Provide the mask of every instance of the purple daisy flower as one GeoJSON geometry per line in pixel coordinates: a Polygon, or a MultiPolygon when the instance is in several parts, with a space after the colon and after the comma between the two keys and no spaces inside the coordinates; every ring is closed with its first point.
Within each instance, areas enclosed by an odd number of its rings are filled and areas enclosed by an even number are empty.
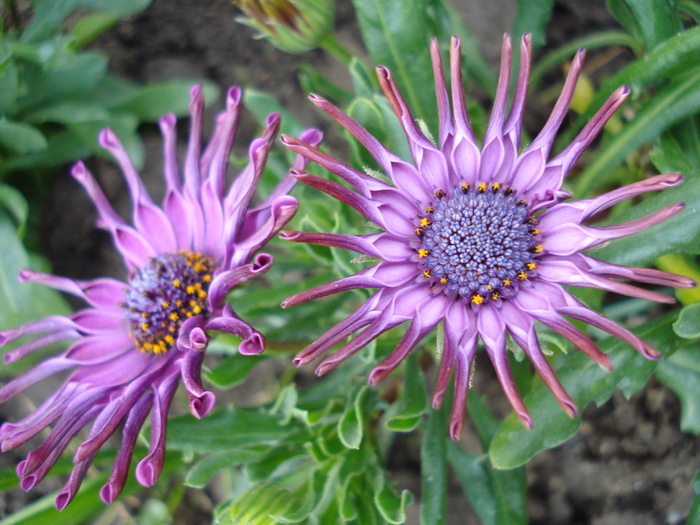
{"type": "MultiPolygon", "coordinates": [[[[264,350],[264,336],[238,317],[226,301],[227,293],[235,286],[268,270],[274,260],[270,254],[256,253],[295,213],[299,203],[287,193],[296,181],[288,174],[270,196],[258,206],[248,208],[280,125],[279,114],[270,114],[262,137],[254,140],[249,146],[250,162],[226,192],[226,170],[241,106],[241,89],[232,87],[227,93],[226,108],[217,118],[214,132],[206,148],[201,152],[203,97],[199,85],[191,91],[191,126],[182,181],[177,161],[175,115],[166,115],[159,121],[164,140],[164,171],[166,191],[162,208],[155,205],[117,137],[109,128],[100,133],[99,143],[113,155],[123,171],[133,202],[133,227],[120,218],[82,162],[75,165],[71,173],[84,187],[97,208],[100,226],[109,231],[129,270],[128,282],[105,278],[82,282],[32,271],[22,271],[20,280],[40,283],[83,299],[90,306],[69,316],[53,316],[0,333],[0,346],[30,335],[31,339],[4,355],[6,363],[13,362],[57,342],[75,340],[65,352],[44,361],[0,389],[0,402],[6,401],[38,381],[57,372],[74,369],[60,388],[23,421],[0,425],[0,447],[5,451],[21,445],[54,422],[48,437],[16,467],[22,489],[29,490],[42,480],[79,430],[92,422],[88,435],[75,452],[75,466],[67,482],[56,498],[57,509],[63,509],[73,499],[89,466],[102,445],[124,421],[120,446],[111,475],[99,494],[107,504],[115,500],[124,487],[137,435],[151,411],[150,450],[136,468],[136,477],[143,486],[153,486],[163,469],[167,414],[179,382],[185,385],[191,414],[200,419],[210,411],[216,398],[202,387],[200,371],[211,330],[231,333],[243,339],[238,349],[241,354],[256,354],[264,350]]],[[[317,146],[323,135],[311,128],[301,135],[301,140],[317,146]]],[[[303,170],[307,161],[299,156],[292,167],[303,170]]]]}
{"type": "Polygon", "coordinates": [[[518,393],[508,365],[506,339],[508,332],[523,350],[565,411],[574,418],[576,405],[557,380],[542,351],[535,330],[535,320],[562,334],[605,369],[610,369],[609,359],[592,340],[562,316],[579,319],[622,339],[651,360],[660,354],[631,332],[584,306],[561,285],[592,287],[665,303],[675,302],[671,297],[615,280],[622,279],[676,287],[694,287],[691,279],[651,269],[624,267],[603,262],[583,253],[586,248],[643,230],[682,211],[683,203],[673,204],[645,218],[610,227],[593,227],[582,224],[597,213],[630,197],[680,184],[680,174],[659,175],[591,199],[563,203],[571,195],[561,189],[565,175],[630,93],[626,86],[618,89],[566,149],[549,159],[556,132],[567,113],[585,52],[577,52],[559,98],[547,123],[532,143],[519,153],[523,110],[528,86],[531,51],[530,36],[522,37],[520,68],[510,110],[506,115],[512,54],[510,37],[505,36],[495,103],[481,147],[477,145],[467,114],[460,66],[461,54],[459,39],[452,40],[450,55],[452,112],[437,41],[431,47],[439,116],[439,139],[436,145],[418,127],[387,68],[377,67],[380,84],[404,129],[413,158],[411,164],[385,148],[360,125],[326,100],[311,94],[311,101],[349,131],[370,152],[393,185],[355,170],[298,139],[282,136],[284,144],[344,179],[358,191],[301,171],[294,174],[299,180],[352,206],[385,232],[359,236],[289,231],[281,234],[287,240],[349,249],[380,260],[376,265],[348,277],[305,291],[284,301],[284,308],[343,291],[360,288],[379,288],[359,309],[295,356],[296,365],[305,365],[361,328],[365,329],[327,358],[317,367],[317,374],[325,374],[387,330],[407,321],[411,324],[393,352],[369,374],[371,385],[385,378],[438,323],[444,323],[444,350],[431,405],[440,407],[450,378],[455,371],[455,392],[450,424],[450,436],[456,440],[461,433],[472,361],[480,338],[506,395],[520,420],[530,429],[532,421],[518,393]]]}

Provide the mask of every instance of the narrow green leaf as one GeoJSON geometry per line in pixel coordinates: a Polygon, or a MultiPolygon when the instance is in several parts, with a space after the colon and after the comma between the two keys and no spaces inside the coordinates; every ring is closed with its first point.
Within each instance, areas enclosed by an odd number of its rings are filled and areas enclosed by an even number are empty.
{"type": "Polygon", "coordinates": [[[677,336],[687,339],[693,339],[700,338],[700,302],[697,302],[684,307],[681,311],[678,318],[673,324],[673,328],[677,336]]]}
{"type": "Polygon", "coordinates": [[[364,409],[370,388],[364,384],[359,390],[354,398],[349,399],[347,403],[344,411],[338,423],[338,436],[345,447],[349,449],[359,449],[363,437],[364,429],[364,409]]]}
{"type": "Polygon", "coordinates": [[[206,486],[214,475],[224,469],[256,461],[263,457],[263,452],[257,450],[247,449],[234,449],[211,455],[197,462],[189,471],[184,481],[186,485],[197,488],[202,488],[206,486]]]}
{"type": "Polygon", "coordinates": [[[624,0],[624,3],[620,0],[613,2],[609,0],[608,4],[612,13],[627,29],[636,33],[641,42],[647,50],[652,50],[659,44],[680,31],[682,28],[675,0],[624,0]]]}
{"type": "Polygon", "coordinates": [[[374,63],[388,67],[415,117],[426,121],[432,130],[437,130],[436,97],[431,73],[432,69],[429,53],[429,27],[428,0],[353,0],[364,42],[374,63]]]}
{"type": "Polygon", "coordinates": [[[283,439],[291,433],[292,429],[279,425],[277,418],[261,412],[232,408],[226,408],[214,411],[201,420],[196,420],[190,414],[170,419],[168,423],[167,434],[168,448],[172,450],[207,452],[220,451],[265,443],[269,442],[273,443],[283,439]]]}
{"type": "Polygon", "coordinates": [[[463,488],[464,493],[475,511],[484,525],[498,525],[506,523],[516,525],[527,523],[527,507],[526,503],[527,481],[524,467],[507,471],[501,471],[494,469],[491,465],[487,454],[477,455],[470,454],[461,449],[456,443],[450,442],[448,446],[448,458],[463,488]]]}
{"type": "Polygon", "coordinates": [[[22,193],[15,188],[5,184],[0,184],[0,216],[6,215],[12,223],[16,225],[17,231],[21,234],[25,226],[29,210],[27,202],[22,193]]]}
{"type": "Polygon", "coordinates": [[[266,354],[246,356],[237,353],[228,357],[205,376],[207,380],[219,388],[224,389],[230,388],[244,381],[253,368],[258,364],[272,357],[270,354],[266,354]]]}
{"type": "Polygon", "coordinates": [[[561,134],[556,143],[561,144],[567,144],[571,142],[575,135],[591,118],[613,92],[622,85],[628,85],[634,94],[640,94],[646,87],[659,86],[665,84],[697,66],[697,57],[700,52],[700,27],[693,27],[665,41],[652,51],[627,66],[604,82],[585,111],[578,117],[569,130],[561,134]]]}
{"type": "MultiPolygon", "coordinates": [[[[533,419],[533,430],[527,430],[512,413],[503,422],[492,442],[489,453],[494,468],[507,469],[518,467],[524,464],[540,451],[560,444],[576,433],[580,425],[580,416],[571,420],[557,403],[554,397],[544,384],[539,384],[523,399],[533,419]]],[[[580,352],[570,356],[557,372],[559,380],[581,411],[590,402],[603,403],[617,390],[622,390],[629,395],[643,386],[656,366],[655,362],[646,359],[622,341],[609,336],[598,345],[610,358],[614,370],[608,373],[601,369],[589,358],[580,352]]],[[[670,313],[633,331],[666,355],[673,353],[680,344],[680,340],[672,333],[671,324],[675,316],[670,313]]]]}
{"type": "Polygon", "coordinates": [[[520,36],[525,33],[531,33],[533,46],[538,47],[546,44],[546,37],[545,30],[551,16],[554,0],[516,0],[516,12],[511,33],[517,43],[520,36]]]}
{"type": "Polygon", "coordinates": [[[47,147],[47,141],[44,135],[38,129],[31,125],[23,122],[12,121],[5,118],[0,118],[0,146],[19,154],[22,155],[39,152],[47,147]]]}
{"type": "Polygon", "coordinates": [[[385,424],[388,429],[397,432],[411,432],[418,424],[422,416],[428,408],[427,396],[425,386],[425,380],[418,364],[418,353],[412,352],[405,360],[405,367],[403,388],[396,412],[386,419],[385,424]]]}
{"type": "Polygon", "coordinates": [[[72,28],[70,34],[74,41],[72,48],[77,49],[84,47],[106,31],[119,21],[119,17],[110,13],[93,13],[82,17],[72,28]]]}
{"type": "MultiPolygon", "coordinates": [[[[283,107],[281,103],[268,94],[262,91],[254,89],[246,89],[243,94],[243,101],[245,106],[254,116],[259,126],[264,126],[267,118],[270,113],[276,112],[281,114],[281,121],[280,132],[291,136],[298,137],[306,128],[288,111],[283,107]]],[[[310,108],[312,106],[311,102],[308,102],[310,108]]]]}
{"type": "Polygon", "coordinates": [[[626,222],[645,216],[666,206],[678,202],[684,202],[686,207],[681,213],[648,229],[630,236],[616,240],[593,253],[595,257],[615,264],[637,266],[648,265],[660,256],[669,253],[684,253],[695,254],[700,251],[700,230],[696,221],[691,219],[700,212],[700,177],[688,173],[686,180],[680,185],[666,190],[645,200],[641,203],[616,216],[614,223],[626,222]]]}
{"type": "Polygon", "coordinates": [[[208,105],[219,99],[219,89],[214,83],[197,80],[168,80],[166,81],[149,83],[140,88],[134,96],[112,107],[113,110],[132,114],[140,121],[155,121],[167,113],[186,114],[190,103],[190,91],[194,84],[198,83],[202,84],[204,99],[208,105]]]}
{"type": "Polygon", "coordinates": [[[440,409],[431,411],[425,433],[421,450],[421,503],[420,516],[422,525],[440,525],[445,523],[446,515],[447,479],[447,403],[443,403],[440,409]]]}
{"type": "Polygon", "coordinates": [[[682,80],[660,91],[637,113],[633,119],[598,152],[576,181],[575,194],[580,195],[587,195],[605,180],[605,174],[620,164],[631,151],[644,144],[656,139],[667,129],[677,122],[700,111],[700,90],[696,89],[700,81],[700,69],[696,69],[682,80]]]}
{"type": "Polygon", "coordinates": [[[667,359],[659,361],[655,373],[660,380],[679,397],[681,405],[681,420],[680,425],[682,431],[700,434],[700,398],[697,394],[700,390],[700,357],[696,346],[687,346],[680,349],[667,359]]]}

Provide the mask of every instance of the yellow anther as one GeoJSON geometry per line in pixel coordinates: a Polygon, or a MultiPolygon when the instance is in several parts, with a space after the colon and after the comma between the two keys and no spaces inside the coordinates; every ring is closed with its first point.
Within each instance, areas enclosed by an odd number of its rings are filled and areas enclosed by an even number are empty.
{"type": "Polygon", "coordinates": [[[168,301],[164,301],[161,303],[161,307],[164,308],[169,308],[170,306],[170,302],[168,301]]]}
{"type": "Polygon", "coordinates": [[[149,327],[150,327],[148,323],[142,323],[141,325],[141,329],[145,331],[149,329],[149,327]]]}
{"type": "Polygon", "coordinates": [[[165,335],[164,339],[167,343],[171,345],[175,343],[175,339],[172,335],[168,334],[166,335],[165,335]]]}
{"type": "Polygon", "coordinates": [[[207,292],[203,290],[200,290],[197,295],[201,298],[203,299],[207,297],[207,292]]]}
{"type": "Polygon", "coordinates": [[[442,199],[445,195],[445,193],[442,189],[438,188],[434,193],[434,194],[438,199],[442,199]]]}
{"type": "Polygon", "coordinates": [[[530,234],[533,235],[537,235],[541,233],[541,231],[539,229],[535,228],[531,228],[529,231],[530,234]]]}
{"type": "Polygon", "coordinates": [[[541,245],[535,245],[533,248],[533,252],[535,253],[539,253],[543,251],[543,246],[541,245]]]}
{"type": "Polygon", "coordinates": [[[491,293],[491,298],[494,300],[496,300],[500,298],[500,293],[497,291],[495,291],[491,293]]]}
{"type": "Polygon", "coordinates": [[[189,294],[193,294],[195,290],[195,287],[191,285],[188,285],[186,288],[186,293],[189,294]]]}
{"type": "Polygon", "coordinates": [[[431,273],[430,270],[424,270],[422,273],[422,274],[425,278],[429,278],[431,277],[431,273]]]}
{"type": "Polygon", "coordinates": [[[430,214],[434,212],[434,208],[432,206],[428,206],[426,209],[426,213],[430,214]]]}
{"type": "Polygon", "coordinates": [[[178,299],[177,299],[175,303],[178,308],[182,307],[183,303],[182,300],[178,299]]]}
{"type": "Polygon", "coordinates": [[[492,185],[492,189],[494,192],[498,192],[500,190],[501,186],[501,184],[499,183],[493,183],[492,185]]]}
{"type": "Polygon", "coordinates": [[[528,277],[526,273],[527,272],[522,271],[517,274],[517,279],[520,280],[526,280],[528,277]]]}
{"type": "Polygon", "coordinates": [[[417,228],[414,230],[416,234],[419,238],[422,238],[424,233],[424,230],[421,228],[417,228]]]}
{"type": "Polygon", "coordinates": [[[512,283],[510,279],[507,278],[502,281],[503,285],[507,287],[507,286],[511,286],[512,283]]]}
{"type": "Polygon", "coordinates": [[[494,288],[490,285],[487,285],[487,287],[490,291],[491,290],[494,288]]]}
{"type": "Polygon", "coordinates": [[[531,271],[531,270],[535,270],[537,266],[535,262],[534,261],[530,261],[532,262],[527,263],[526,268],[531,271]]]}
{"type": "Polygon", "coordinates": [[[443,277],[441,278],[440,279],[440,283],[445,284],[448,282],[448,278],[444,277],[443,277]]]}
{"type": "Polygon", "coordinates": [[[211,282],[212,278],[212,275],[210,274],[205,274],[202,278],[203,281],[207,283],[211,282]]]}
{"type": "Polygon", "coordinates": [[[177,321],[179,318],[179,316],[177,312],[171,312],[169,316],[169,318],[173,321],[177,321]]]}
{"type": "Polygon", "coordinates": [[[422,218],[420,222],[420,226],[424,228],[425,228],[431,225],[431,222],[426,218],[422,218]]]}
{"type": "Polygon", "coordinates": [[[461,186],[461,191],[462,189],[463,193],[467,193],[469,191],[470,187],[471,186],[467,183],[463,183],[461,186]]]}
{"type": "Polygon", "coordinates": [[[422,248],[418,250],[418,253],[420,258],[424,258],[428,256],[429,255],[429,251],[427,249],[423,248],[422,248]]]}
{"type": "Polygon", "coordinates": [[[178,279],[174,279],[172,283],[174,287],[179,288],[181,285],[181,281],[178,279]]]}
{"type": "Polygon", "coordinates": [[[201,308],[199,305],[196,305],[192,308],[192,312],[197,315],[201,313],[201,308]]]}
{"type": "Polygon", "coordinates": [[[474,304],[479,305],[483,303],[484,301],[484,299],[481,295],[477,294],[476,294],[471,297],[471,302],[474,304]]]}
{"type": "Polygon", "coordinates": [[[486,183],[484,182],[480,182],[477,188],[480,193],[482,193],[486,191],[487,187],[486,183]]]}

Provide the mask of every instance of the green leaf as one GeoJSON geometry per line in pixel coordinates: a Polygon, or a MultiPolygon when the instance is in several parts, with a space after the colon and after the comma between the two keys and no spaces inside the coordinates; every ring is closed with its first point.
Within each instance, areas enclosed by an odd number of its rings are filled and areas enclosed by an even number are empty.
{"type": "Polygon", "coordinates": [[[306,128],[288,111],[273,97],[262,91],[254,89],[246,89],[243,94],[243,101],[245,106],[254,116],[260,127],[265,126],[266,120],[269,114],[276,112],[281,114],[281,118],[280,133],[295,137],[299,137],[306,128]]]}
{"type": "Polygon", "coordinates": [[[659,362],[655,372],[656,376],[670,389],[678,396],[681,404],[681,419],[680,426],[682,431],[700,434],[700,398],[698,394],[700,390],[700,355],[695,345],[681,348],[668,358],[659,362]]]}
{"type": "Polygon", "coordinates": [[[580,195],[589,195],[591,191],[606,180],[605,174],[620,164],[630,152],[642,145],[658,138],[663,132],[674,124],[700,111],[700,90],[696,89],[700,81],[700,68],[697,68],[681,80],[659,91],[606,145],[598,152],[576,181],[575,194],[580,195]]]}
{"type": "Polygon", "coordinates": [[[109,29],[119,21],[119,17],[113,14],[107,13],[94,13],[82,17],[73,27],[70,34],[73,39],[72,49],[78,49],[83,47],[88,44],[109,29]]]}
{"type": "Polygon", "coordinates": [[[693,503],[686,522],[686,525],[696,525],[700,524],[700,471],[698,471],[695,476],[692,483],[695,496],[693,500],[693,503]]]}
{"type": "Polygon", "coordinates": [[[268,525],[275,522],[271,520],[271,514],[282,515],[302,503],[293,493],[274,483],[264,483],[255,486],[239,495],[230,506],[216,516],[216,523],[236,525],[242,524],[251,525],[268,525]]]}
{"type": "Polygon", "coordinates": [[[69,310],[65,301],[59,293],[45,286],[29,283],[20,283],[18,277],[20,270],[26,268],[45,271],[46,267],[38,268],[36,263],[39,259],[31,259],[18,237],[15,225],[0,213],[0,252],[2,256],[0,267],[0,301],[3,306],[0,310],[0,329],[8,328],[17,326],[48,315],[59,314],[67,314],[69,310]]]}
{"type": "Polygon", "coordinates": [[[155,121],[165,114],[172,113],[179,115],[186,114],[190,103],[190,91],[195,83],[201,83],[203,87],[203,93],[205,101],[210,104],[217,100],[219,96],[219,89],[214,83],[190,80],[170,80],[150,83],[139,88],[133,96],[120,102],[111,109],[132,114],[140,121],[155,121]]]}
{"type": "Polygon", "coordinates": [[[0,118],[0,145],[9,150],[22,155],[39,152],[47,147],[47,141],[44,135],[35,127],[23,122],[17,122],[9,120],[5,118],[0,118]]]}
{"type": "Polygon", "coordinates": [[[338,423],[338,436],[345,447],[349,449],[359,449],[362,441],[364,430],[364,411],[368,394],[370,390],[368,386],[362,385],[353,400],[352,396],[346,404],[345,409],[338,423]]]}
{"type": "MultiPolygon", "coordinates": [[[[580,416],[571,420],[557,403],[554,397],[545,385],[540,383],[523,399],[533,419],[533,430],[527,430],[512,413],[503,422],[492,442],[489,453],[494,468],[507,469],[518,467],[524,464],[540,451],[560,444],[576,433],[580,425],[580,416]]],[[[603,403],[617,390],[622,390],[628,396],[643,386],[656,366],[655,362],[646,359],[625,343],[610,336],[600,343],[600,347],[610,358],[614,370],[608,373],[601,369],[589,358],[581,352],[571,355],[556,373],[560,381],[581,411],[590,402],[603,403]]],[[[669,355],[679,346],[680,341],[673,333],[671,326],[674,315],[668,314],[633,331],[665,354],[669,355]]]]}
{"type": "Polygon", "coordinates": [[[205,376],[207,381],[213,384],[218,388],[225,389],[231,388],[245,380],[252,369],[258,364],[272,357],[270,354],[266,354],[246,356],[237,353],[226,358],[213,370],[205,376]]]}
{"type": "Polygon", "coordinates": [[[587,108],[576,120],[569,130],[561,134],[556,143],[561,144],[567,144],[571,142],[576,134],[619,86],[626,85],[630,87],[633,94],[638,95],[646,88],[659,86],[668,83],[669,79],[674,79],[697,66],[697,57],[700,52],[700,27],[693,27],[665,41],[649,53],[633,62],[605,81],[587,108]]]}
{"type": "Polygon", "coordinates": [[[463,56],[461,63],[466,73],[466,78],[472,78],[487,93],[493,97],[497,83],[495,76],[481,51],[478,40],[474,37],[462,22],[462,17],[448,0],[430,0],[431,9],[428,13],[434,15],[430,32],[438,39],[441,49],[449,49],[451,37],[455,35],[459,37],[463,56]]]}
{"type": "Polygon", "coordinates": [[[372,484],[374,495],[374,502],[377,509],[386,523],[395,524],[403,524],[406,520],[405,508],[413,502],[413,495],[407,490],[403,490],[399,497],[387,485],[386,474],[378,465],[374,470],[374,479],[372,484]]]}
{"type": "Polygon", "coordinates": [[[420,516],[422,525],[437,525],[444,524],[446,516],[447,486],[447,408],[448,403],[444,403],[440,409],[431,411],[421,449],[421,503],[420,516]]]}
{"type": "Polygon", "coordinates": [[[504,471],[495,470],[490,462],[487,454],[476,455],[470,454],[461,449],[456,443],[450,442],[448,446],[448,458],[463,488],[463,491],[483,525],[498,525],[507,523],[511,525],[526,524],[528,520],[526,500],[527,484],[525,467],[504,471]]]}
{"type": "Polygon", "coordinates": [[[214,475],[224,469],[239,465],[253,462],[262,458],[264,453],[258,450],[246,449],[232,449],[224,452],[211,455],[197,462],[189,471],[185,479],[185,484],[192,487],[198,488],[202,488],[206,486],[214,475]]]}
{"type": "Polygon", "coordinates": [[[673,325],[674,332],[680,337],[687,339],[693,339],[700,338],[700,302],[697,302],[684,307],[681,311],[678,318],[673,325]]]}
{"type": "Polygon", "coordinates": [[[409,432],[415,429],[428,407],[427,396],[425,386],[425,380],[418,364],[418,352],[411,352],[405,361],[405,367],[403,388],[399,402],[396,406],[398,410],[386,419],[385,424],[388,429],[395,432],[409,432]]]}
{"type": "Polygon", "coordinates": [[[436,99],[432,75],[432,67],[429,54],[430,20],[428,7],[430,3],[428,0],[353,0],[364,43],[374,64],[383,65],[389,68],[414,117],[425,121],[433,131],[437,129],[436,99]]]}
{"type": "Polygon", "coordinates": [[[23,232],[27,219],[29,208],[26,200],[20,191],[11,186],[4,184],[0,184],[0,217],[7,216],[13,224],[15,224],[20,235],[23,232]]]}
{"type": "Polygon", "coordinates": [[[616,240],[593,253],[595,257],[615,264],[637,266],[644,266],[653,262],[657,257],[669,253],[684,253],[695,254],[700,251],[700,230],[696,221],[691,219],[700,212],[700,177],[688,173],[686,180],[678,186],[666,190],[645,200],[641,203],[616,216],[614,222],[619,223],[640,218],[671,204],[684,201],[687,207],[679,214],[648,229],[630,236],[616,240]]]}
{"type": "Polygon", "coordinates": [[[531,33],[533,47],[538,47],[546,44],[546,27],[551,17],[554,0],[517,0],[513,26],[511,32],[515,42],[518,42],[520,35],[527,33],[531,33]]]}
{"type": "Polygon", "coordinates": [[[627,29],[637,37],[647,50],[652,50],[660,43],[679,32],[682,28],[675,0],[607,0],[607,4],[610,11],[627,29]]]}
{"type": "Polygon", "coordinates": [[[206,452],[213,452],[267,443],[275,443],[286,438],[293,430],[280,425],[277,418],[262,412],[233,408],[226,408],[214,411],[201,420],[196,420],[190,414],[170,419],[168,423],[167,434],[168,449],[175,450],[206,452]]]}

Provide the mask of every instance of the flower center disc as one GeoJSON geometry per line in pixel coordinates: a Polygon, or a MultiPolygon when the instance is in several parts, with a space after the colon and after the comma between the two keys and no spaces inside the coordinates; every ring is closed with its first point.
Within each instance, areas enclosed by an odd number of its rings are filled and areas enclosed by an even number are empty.
{"type": "Polygon", "coordinates": [[[175,344],[180,326],[188,318],[198,314],[208,318],[210,313],[207,298],[207,294],[214,267],[212,259],[201,254],[182,250],[175,253],[166,253],[150,259],[146,265],[132,273],[129,280],[131,287],[125,292],[125,302],[126,320],[130,334],[138,348],[143,352],[162,353],[171,349],[175,344]]]}
{"type": "Polygon", "coordinates": [[[467,183],[456,187],[446,194],[439,189],[435,194],[438,200],[435,206],[429,206],[416,231],[420,241],[418,248],[419,266],[424,277],[431,282],[431,286],[442,289],[446,295],[462,298],[476,305],[517,294],[518,282],[533,276],[536,268],[535,256],[543,251],[538,236],[540,232],[535,227],[536,219],[531,217],[526,201],[518,200],[512,189],[503,191],[499,183],[488,186],[482,183],[471,189],[467,183]]]}

